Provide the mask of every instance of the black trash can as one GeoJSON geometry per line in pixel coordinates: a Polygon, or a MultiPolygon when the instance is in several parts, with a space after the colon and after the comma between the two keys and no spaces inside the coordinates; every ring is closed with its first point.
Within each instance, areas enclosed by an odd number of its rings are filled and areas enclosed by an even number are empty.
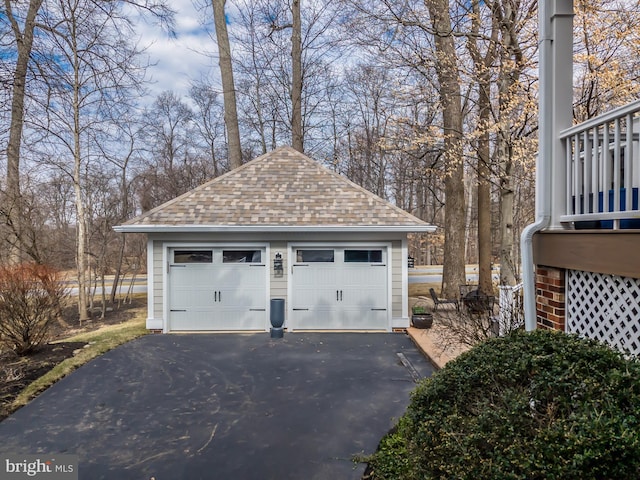
{"type": "Polygon", "coordinates": [[[270,331],[271,333],[271,338],[283,338],[284,331],[283,327],[285,316],[285,300],[280,298],[275,298],[270,300],[270,322],[272,327],[270,331]]]}

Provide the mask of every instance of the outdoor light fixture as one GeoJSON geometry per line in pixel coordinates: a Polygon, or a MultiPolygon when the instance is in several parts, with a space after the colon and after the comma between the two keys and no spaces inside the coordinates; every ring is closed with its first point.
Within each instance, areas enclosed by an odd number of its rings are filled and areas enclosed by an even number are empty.
{"type": "Polygon", "coordinates": [[[283,264],[282,254],[279,252],[277,252],[273,261],[274,275],[277,276],[282,276],[284,271],[283,264]]]}

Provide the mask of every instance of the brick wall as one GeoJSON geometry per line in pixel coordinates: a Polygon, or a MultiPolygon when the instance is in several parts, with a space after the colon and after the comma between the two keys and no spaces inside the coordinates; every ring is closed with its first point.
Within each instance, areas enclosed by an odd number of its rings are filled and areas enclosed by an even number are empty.
{"type": "Polygon", "coordinates": [[[565,270],[553,267],[541,266],[536,266],[536,295],[537,327],[565,331],[566,310],[565,301],[566,286],[565,279],[565,270]]]}

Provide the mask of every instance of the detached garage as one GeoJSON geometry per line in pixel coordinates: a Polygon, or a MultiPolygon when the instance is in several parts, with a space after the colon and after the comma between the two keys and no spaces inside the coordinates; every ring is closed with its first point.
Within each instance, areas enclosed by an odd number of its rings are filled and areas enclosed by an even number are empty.
{"type": "Polygon", "coordinates": [[[433,232],[433,227],[335,173],[289,147],[281,147],[117,227],[116,231],[146,233],[148,237],[148,329],[164,331],[268,331],[270,298],[285,298],[285,327],[289,330],[370,330],[388,331],[409,326],[408,301],[407,232],[433,232]]]}

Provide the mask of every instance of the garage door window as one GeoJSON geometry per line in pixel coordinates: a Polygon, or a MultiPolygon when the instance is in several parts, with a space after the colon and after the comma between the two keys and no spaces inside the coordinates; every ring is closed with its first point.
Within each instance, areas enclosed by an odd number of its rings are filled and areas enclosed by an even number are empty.
{"type": "Polygon", "coordinates": [[[261,263],[261,250],[223,250],[223,263],[261,263]]]}
{"type": "Polygon", "coordinates": [[[382,250],[378,249],[374,250],[344,250],[344,259],[345,263],[382,263],[382,250]]]}
{"type": "Polygon", "coordinates": [[[179,264],[202,263],[213,263],[213,250],[174,250],[174,263],[179,264]]]}
{"type": "Polygon", "coordinates": [[[296,253],[297,262],[314,263],[334,263],[334,250],[299,249],[296,253]]]}

